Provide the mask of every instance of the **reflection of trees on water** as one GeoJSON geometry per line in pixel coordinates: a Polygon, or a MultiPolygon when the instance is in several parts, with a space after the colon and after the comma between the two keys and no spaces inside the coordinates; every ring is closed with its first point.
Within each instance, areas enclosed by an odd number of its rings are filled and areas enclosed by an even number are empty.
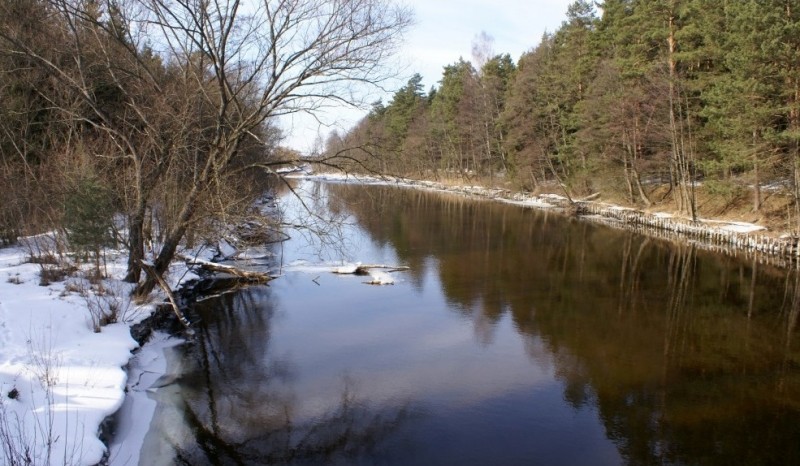
{"type": "Polygon", "coordinates": [[[791,350],[797,346],[794,338],[800,316],[800,271],[796,270],[786,278],[786,297],[791,296],[790,300],[785,298],[782,315],[785,325],[785,331],[783,335],[783,344],[785,357],[781,368],[778,386],[779,391],[787,400],[791,400],[795,409],[800,409],[800,375],[798,371],[800,364],[800,355],[791,350]]]}
{"type": "Polygon", "coordinates": [[[640,296],[640,269],[642,262],[642,254],[650,243],[649,239],[645,239],[641,241],[635,241],[635,235],[629,234],[624,236],[624,242],[619,279],[619,288],[618,311],[620,317],[623,313],[632,312],[642,303],[636,299],[640,296]],[[634,243],[638,243],[638,247],[634,250],[634,243]]]}
{"type": "Polygon", "coordinates": [[[281,199],[280,206],[281,224],[283,228],[282,233],[290,237],[299,237],[304,240],[297,243],[305,243],[304,254],[312,254],[323,260],[337,260],[349,257],[348,251],[354,249],[347,234],[347,226],[351,223],[346,212],[340,209],[331,208],[327,194],[327,190],[322,184],[292,180],[285,180],[274,190],[281,199]]]}
{"type": "Polygon", "coordinates": [[[190,434],[173,443],[176,464],[316,464],[367,455],[379,455],[381,442],[397,431],[409,414],[406,408],[373,406],[359,397],[349,382],[345,381],[339,402],[310,417],[299,412],[300,405],[293,391],[294,372],[290,361],[272,353],[270,344],[275,308],[267,286],[229,294],[199,303],[195,310],[204,319],[197,327],[196,337],[184,358],[185,372],[180,382],[182,403],[183,423],[190,434]]]}
{"type": "MultiPolygon", "coordinates": [[[[607,433],[630,464],[688,463],[693,464],[800,464],[800,346],[795,338],[800,317],[800,275],[725,257],[716,257],[687,244],[678,245],[522,208],[388,188],[372,191],[371,199],[349,204],[353,214],[377,241],[392,244],[403,262],[412,265],[412,272],[424,276],[425,257],[437,257],[436,270],[452,309],[473,317],[476,333],[486,342],[491,341],[491,324],[509,313],[534,359],[545,360],[548,352],[558,378],[564,383],[564,398],[574,406],[596,405],[607,433]]],[[[336,186],[331,191],[349,202],[360,195],[346,186],[336,186]]]]}

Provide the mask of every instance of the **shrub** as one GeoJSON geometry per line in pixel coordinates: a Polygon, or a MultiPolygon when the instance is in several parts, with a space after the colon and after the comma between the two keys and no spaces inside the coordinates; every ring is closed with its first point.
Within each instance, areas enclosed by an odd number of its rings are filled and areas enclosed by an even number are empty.
{"type": "Polygon", "coordinates": [[[67,234],[67,238],[74,251],[86,257],[90,255],[94,257],[96,271],[100,270],[100,256],[103,247],[113,245],[113,236],[112,232],[114,208],[110,190],[94,177],[87,177],[79,180],[68,190],[65,203],[64,213],[65,217],[64,224],[67,234]]]}

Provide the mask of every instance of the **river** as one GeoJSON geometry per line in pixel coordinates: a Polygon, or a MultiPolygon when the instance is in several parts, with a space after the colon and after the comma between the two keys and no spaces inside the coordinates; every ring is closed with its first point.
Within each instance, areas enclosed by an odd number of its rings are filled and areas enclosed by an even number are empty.
{"type": "Polygon", "coordinates": [[[292,239],[272,249],[281,255],[279,279],[197,304],[196,339],[171,352],[169,381],[152,395],[159,402],[139,464],[300,464],[495,465],[800,464],[800,348],[796,327],[800,304],[800,281],[795,273],[618,230],[543,211],[449,195],[389,187],[302,182],[299,188],[308,207],[338,220],[334,227],[307,214],[295,198],[286,198],[286,217],[322,234],[322,241],[308,230],[289,230],[292,239]],[[339,261],[408,265],[410,270],[391,273],[395,285],[370,286],[362,276],[332,274],[325,267],[339,261]]]}

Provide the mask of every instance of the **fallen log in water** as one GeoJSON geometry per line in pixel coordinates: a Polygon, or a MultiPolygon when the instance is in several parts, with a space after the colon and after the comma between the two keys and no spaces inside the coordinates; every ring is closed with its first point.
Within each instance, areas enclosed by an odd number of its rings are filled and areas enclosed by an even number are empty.
{"type": "Polygon", "coordinates": [[[397,266],[378,264],[367,265],[357,264],[358,265],[342,266],[334,269],[332,273],[341,274],[366,275],[370,275],[370,269],[385,269],[385,272],[407,271],[411,268],[407,266],[397,266]]]}
{"type": "Polygon", "coordinates": [[[259,284],[266,283],[275,278],[267,272],[262,272],[245,270],[229,265],[215,263],[194,258],[181,257],[189,266],[196,266],[206,271],[216,273],[224,273],[244,280],[248,283],[259,284]]]}
{"type": "Polygon", "coordinates": [[[363,283],[373,285],[394,285],[394,280],[390,275],[391,272],[403,271],[411,269],[407,266],[398,266],[379,264],[355,264],[336,268],[331,272],[338,274],[350,274],[362,276],[370,276],[372,279],[363,283]]]}

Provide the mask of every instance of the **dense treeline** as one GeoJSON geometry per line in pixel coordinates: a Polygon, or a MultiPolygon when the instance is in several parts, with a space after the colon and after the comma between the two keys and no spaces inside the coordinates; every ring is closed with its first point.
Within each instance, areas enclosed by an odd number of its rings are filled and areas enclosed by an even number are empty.
{"type": "Polygon", "coordinates": [[[518,188],[530,190],[558,186],[570,196],[596,192],[613,193],[633,204],[644,206],[670,198],[677,209],[690,215],[697,215],[696,187],[719,197],[750,196],[754,211],[761,208],[764,184],[782,182],[797,212],[800,189],[800,11],[791,0],[607,0],[599,3],[601,15],[591,1],[579,0],[570,5],[563,25],[514,62],[508,54],[487,54],[486,37],[477,40],[474,64],[463,59],[445,67],[437,87],[426,94],[420,86],[421,76],[415,76],[385,105],[380,103],[347,135],[331,135],[327,147],[328,152],[350,151],[367,168],[420,177],[503,177],[518,188]]]}
{"type": "MultiPolygon", "coordinates": [[[[168,231],[179,222],[177,217],[182,204],[209,155],[206,145],[214,138],[215,105],[213,83],[199,53],[195,62],[157,56],[148,46],[139,48],[129,30],[123,11],[101,2],[70,3],[6,0],[1,7],[3,47],[0,66],[4,76],[0,99],[0,149],[3,204],[0,208],[0,230],[9,240],[21,233],[35,233],[64,227],[73,246],[89,245],[95,249],[112,240],[113,215],[125,212],[130,234],[125,240],[135,251],[134,260],[144,259],[144,244],[152,239],[163,241],[168,231]]],[[[243,214],[257,186],[250,182],[229,183],[226,177],[232,171],[269,158],[276,150],[277,132],[264,122],[242,141],[241,154],[215,181],[213,189],[204,189],[192,231],[199,233],[219,215],[243,214]]],[[[133,262],[131,280],[138,280],[137,266],[133,262]]],[[[245,174],[253,182],[255,173],[245,174]]]]}
{"type": "Polygon", "coordinates": [[[97,256],[99,248],[115,240],[123,242],[129,253],[127,281],[140,284],[139,293],[147,294],[154,284],[153,277],[141,282],[143,260],[153,261],[155,273],[163,275],[181,242],[218,235],[237,218],[246,215],[263,187],[257,182],[278,163],[296,160],[296,155],[280,147],[274,117],[299,112],[314,112],[327,101],[348,102],[347,82],[382,79],[380,62],[392,51],[409,20],[409,12],[384,0],[298,0],[264,1],[251,10],[236,0],[201,2],[174,0],[0,0],[0,243],[13,242],[18,235],[55,231],[64,232],[71,250],[82,249],[97,256]]]}

